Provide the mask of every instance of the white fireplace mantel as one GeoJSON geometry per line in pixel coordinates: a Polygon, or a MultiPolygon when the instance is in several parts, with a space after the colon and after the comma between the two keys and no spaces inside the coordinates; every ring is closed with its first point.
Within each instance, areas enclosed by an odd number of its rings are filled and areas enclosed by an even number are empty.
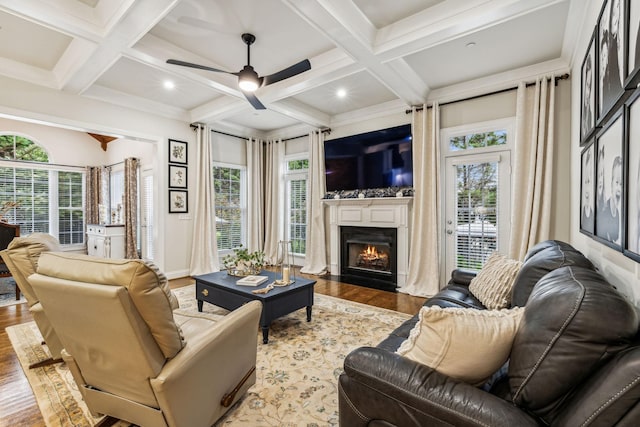
{"type": "Polygon", "coordinates": [[[397,286],[402,287],[406,282],[408,271],[411,217],[410,213],[413,197],[391,197],[389,198],[375,198],[323,199],[323,203],[329,206],[330,242],[330,274],[335,275],[340,275],[340,226],[346,226],[393,228],[397,229],[397,286]]]}

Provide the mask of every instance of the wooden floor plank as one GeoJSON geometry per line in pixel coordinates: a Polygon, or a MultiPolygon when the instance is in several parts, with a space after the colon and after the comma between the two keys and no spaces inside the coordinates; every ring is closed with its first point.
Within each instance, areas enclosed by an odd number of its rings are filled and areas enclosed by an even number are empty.
{"type": "MultiPolygon", "coordinates": [[[[24,426],[37,427],[45,425],[34,396],[12,347],[5,328],[14,325],[28,322],[33,320],[26,303],[5,307],[0,307],[0,426],[24,426]]],[[[365,287],[342,283],[330,276],[320,277],[302,274],[302,276],[312,279],[316,279],[315,292],[356,302],[410,314],[414,314],[418,312],[425,299],[404,294],[382,291],[365,287]]],[[[170,286],[174,289],[194,283],[194,279],[188,278],[170,280],[170,286]]]]}

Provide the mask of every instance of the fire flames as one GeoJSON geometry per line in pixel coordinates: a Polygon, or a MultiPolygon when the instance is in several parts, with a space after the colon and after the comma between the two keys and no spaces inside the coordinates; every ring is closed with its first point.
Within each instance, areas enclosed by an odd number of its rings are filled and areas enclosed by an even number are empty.
{"type": "Polygon", "coordinates": [[[381,251],[379,252],[375,246],[367,245],[366,249],[363,249],[358,256],[357,266],[367,268],[379,270],[385,270],[389,268],[389,255],[386,253],[381,251]]]}

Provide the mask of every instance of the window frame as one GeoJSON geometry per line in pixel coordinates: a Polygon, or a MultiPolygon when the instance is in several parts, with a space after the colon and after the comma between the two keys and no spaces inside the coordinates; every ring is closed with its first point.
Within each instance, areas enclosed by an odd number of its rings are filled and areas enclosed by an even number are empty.
{"type": "MultiPolygon", "coordinates": [[[[308,232],[309,218],[309,175],[310,169],[288,170],[289,162],[301,160],[305,160],[309,163],[309,155],[306,153],[298,153],[284,156],[284,191],[285,195],[284,199],[284,219],[285,229],[283,232],[286,240],[291,241],[290,223],[291,194],[289,185],[291,181],[305,179],[305,184],[306,205],[305,208],[306,215],[305,220],[305,226],[308,232]]],[[[305,241],[305,254],[293,252],[294,262],[301,265],[306,256],[306,238],[305,241]]]]}
{"type": "MultiPolygon", "coordinates": [[[[241,235],[240,239],[243,247],[247,247],[247,187],[247,169],[246,165],[242,165],[217,161],[212,161],[212,165],[211,176],[213,188],[215,192],[215,179],[214,168],[231,168],[240,170],[240,193],[241,231],[241,235]]],[[[227,249],[218,249],[218,255],[221,260],[226,255],[233,253],[233,248],[227,249]]],[[[214,203],[215,201],[215,193],[214,195],[214,203]]],[[[214,210],[214,218],[215,216],[215,208],[214,210]]]]}

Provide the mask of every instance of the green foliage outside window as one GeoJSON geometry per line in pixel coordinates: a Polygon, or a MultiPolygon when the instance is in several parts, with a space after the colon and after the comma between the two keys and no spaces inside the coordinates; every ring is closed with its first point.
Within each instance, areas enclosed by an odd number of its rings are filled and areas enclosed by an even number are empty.
{"type": "Polygon", "coordinates": [[[241,170],[236,168],[224,167],[219,167],[215,166],[213,170],[215,201],[216,228],[217,246],[219,250],[228,250],[242,246],[242,235],[241,231],[242,223],[241,188],[241,170]]]}

